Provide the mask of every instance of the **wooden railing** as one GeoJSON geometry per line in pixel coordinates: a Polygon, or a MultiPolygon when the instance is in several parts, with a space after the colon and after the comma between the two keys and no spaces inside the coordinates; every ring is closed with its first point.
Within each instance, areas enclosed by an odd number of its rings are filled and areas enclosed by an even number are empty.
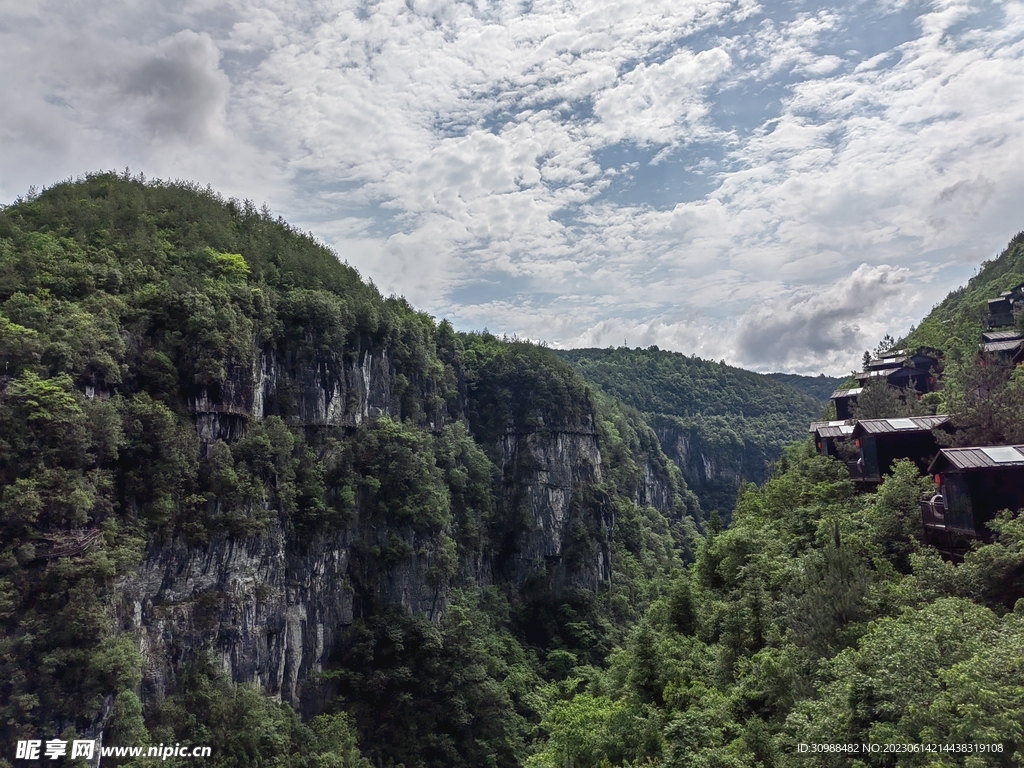
{"type": "Polygon", "coordinates": [[[947,524],[945,504],[942,496],[937,494],[931,498],[920,502],[922,520],[926,542],[937,549],[944,558],[956,562],[963,562],[965,554],[970,550],[971,543],[977,539],[976,532],[953,527],[947,524]]]}

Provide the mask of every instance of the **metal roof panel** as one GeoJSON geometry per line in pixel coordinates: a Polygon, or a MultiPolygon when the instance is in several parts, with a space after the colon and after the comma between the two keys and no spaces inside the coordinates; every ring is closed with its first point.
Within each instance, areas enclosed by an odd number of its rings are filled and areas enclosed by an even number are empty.
{"type": "Polygon", "coordinates": [[[816,433],[823,438],[840,438],[849,437],[853,435],[854,425],[842,425],[821,427],[816,433]]]}
{"type": "Polygon", "coordinates": [[[863,387],[856,387],[858,388],[838,389],[833,392],[830,399],[833,399],[847,397],[854,397],[863,392],[863,387]]]}
{"type": "Polygon", "coordinates": [[[997,464],[1019,463],[1024,462],[1024,455],[1016,448],[1012,446],[994,446],[990,447],[983,447],[979,449],[984,455],[997,464]]]}
{"type": "Polygon", "coordinates": [[[872,370],[879,369],[897,368],[902,367],[903,363],[908,357],[903,356],[899,356],[897,357],[890,357],[879,359],[874,359],[869,362],[867,367],[872,370]]]}
{"type": "Polygon", "coordinates": [[[876,434],[902,432],[906,433],[913,432],[924,432],[943,425],[949,421],[949,416],[919,416],[917,417],[882,419],[859,420],[856,425],[855,434],[876,434]]]}
{"type": "Polygon", "coordinates": [[[953,468],[966,470],[1007,467],[1024,467],[1024,445],[1014,445],[1010,446],[995,446],[952,448],[941,449],[929,468],[929,472],[940,470],[947,464],[953,468]],[[1019,457],[1014,459],[1014,453],[1019,457]]]}
{"type": "Polygon", "coordinates": [[[809,432],[813,432],[821,428],[833,426],[837,426],[849,424],[849,420],[832,420],[830,421],[822,421],[812,422],[809,427],[809,432]]]}
{"type": "Polygon", "coordinates": [[[1022,339],[1022,335],[1017,330],[1004,330],[1002,331],[989,331],[982,334],[983,341],[987,343],[1017,339],[1022,339]]]}
{"type": "Polygon", "coordinates": [[[983,351],[992,353],[1006,351],[1013,351],[1020,347],[1022,343],[1022,339],[1017,339],[1015,340],[999,341],[980,345],[983,351]]]}

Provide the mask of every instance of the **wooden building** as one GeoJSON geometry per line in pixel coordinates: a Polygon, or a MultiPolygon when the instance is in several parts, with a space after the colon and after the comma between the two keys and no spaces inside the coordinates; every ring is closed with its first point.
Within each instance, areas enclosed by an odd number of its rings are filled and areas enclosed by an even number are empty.
{"type": "Polygon", "coordinates": [[[926,347],[920,347],[912,350],[892,350],[883,354],[877,358],[870,360],[867,366],[867,370],[882,369],[889,369],[897,367],[911,367],[926,371],[937,366],[939,351],[926,347]]]}
{"type": "Polygon", "coordinates": [[[854,428],[853,424],[843,420],[836,421],[818,422],[811,423],[809,431],[814,435],[816,448],[820,454],[827,456],[838,456],[836,441],[851,438],[854,428]]]}
{"type": "Polygon", "coordinates": [[[869,361],[862,372],[853,375],[858,382],[858,387],[838,389],[831,394],[831,399],[835,406],[837,420],[845,420],[854,418],[852,407],[856,402],[864,387],[874,382],[883,382],[890,386],[902,389],[908,388],[922,394],[934,391],[937,385],[936,374],[941,352],[930,348],[923,347],[912,350],[893,350],[869,361]]]}
{"type": "Polygon", "coordinates": [[[817,451],[822,455],[831,457],[845,464],[851,478],[858,482],[862,474],[861,463],[853,458],[852,434],[854,429],[853,421],[832,421],[811,423],[809,431],[813,434],[817,451]],[[848,442],[850,450],[840,451],[839,442],[848,442]]]}
{"type": "Polygon", "coordinates": [[[1007,509],[1016,512],[1024,508],[1024,445],[952,448],[942,449],[928,467],[935,477],[938,494],[922,504],[922,517],[927,540],[951,559],[961,559],[973,540],[991,541],[992,533],[986,526],[998,512],[1007,509]]]}
{"type": "Polygon", "coordinates": [[[988,313],[984,320],[984,325],[987,330],[1007,327],[1014,324],[1016,315],[1024,309],[1024,283],[1002,293],[998,297],[988,300],[988,313]]]}
{"type": "Polygon", "coordinates": [[[863,371],[855,375],[861,387],[866,386],[869,382],[881,379],[891,386],[901,388],[911,388],[922,394],[934,391],[936,383],[935,373],[939,362],[936,352],[922,348],[911,351],[900,350],[888,353],[879,358],[871,360],[863,371]]]}
{"type": "Polygon", "coordinates": [[[860,452],[861,479],[868,483],[879,483],[886,472],[890,471],[892,463],[900,459],[911,459],[924,472],[940,449],[932,430],[936,428],[948,428],[949,416],[917,416],[915,417],[861,420],[856,423],[852,435],[860,452]]]}
{"type": "Polygon", "coordinates": [[[856,403],[858,395],[864,390],[861,386],[856,388],[838,389],[833,392],[830,399],[834,403],[836,411],[836,418],[839,420],[847,420],[853,418],[852,405],[856,403]]]}
{"type": "Polygon", "coordinates": [[[988,331],[982,334],[982,342],[979,346],[979,352],[995,355],[1005,361],[1020,362],[1024,359],[1024,336],[1015,330],[1002,330],[998,331],[988,331]]]}

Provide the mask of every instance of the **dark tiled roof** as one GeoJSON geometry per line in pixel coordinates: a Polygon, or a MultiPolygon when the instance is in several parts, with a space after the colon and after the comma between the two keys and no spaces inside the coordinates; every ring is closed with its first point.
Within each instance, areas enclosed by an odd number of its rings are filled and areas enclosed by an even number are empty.
{"type": "Polygon", "coordinates": [[[861,420],[857,422],[854,433],[857,437],[862,434],[905,433],[916,432],[925,432],[945,424],[949,421],[949,416],[915,416],[916,417],[880,419],[861,420]]]}
{"type": "Polygon", "coordinates": [[[1007,446],[971,447],[942,449],[933,461],[929,468],[929,472],[935,472],[947,466],[965,470],[987,468],[1012,467],[1024,467],[1024,445],[1007,446]]]}
{"type": "Polygon", "coordinates": [[[904,369],[900,366],[895,368],[864,371],[857,373],[854,377],[859,381],[863,381],[872,378],[885,376],[886,377],[898,371],[902,371],[904,369]]]}
{"type": "Polygon", "coordinates": [[[897,368],[902,367],[904,362],[907,358],[903,356],[902,356],[888,358],[876,359],[869,361],[867,368],[871,370],[897,368]]]}
{"type": "Polygon", "coordinates": [[[1003,341],[998,341],[980,345],[981,349],[986,352],[993,353],[1008,351],[1016,351],[1021,345],[1023,340],[1019,338],[1003,341]]]}
{"type": "Polygon", "coordinates": [[[883,377],[889,380],[899,380],[905,378],[921,377],[929,375],[928,371],[920,368],[902,366],[894,368],[885,368],[859,372],[853,376],[860,382],[883,377]]]}

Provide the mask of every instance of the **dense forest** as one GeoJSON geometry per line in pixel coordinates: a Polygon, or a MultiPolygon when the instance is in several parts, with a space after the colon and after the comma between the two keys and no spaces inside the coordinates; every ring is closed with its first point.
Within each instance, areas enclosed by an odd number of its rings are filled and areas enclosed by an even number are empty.
{"type": "Polygon", "coordinates": [[[769,373],[764,375],[769,379],[789,385],[822,402],[826,402],[834,391],[845,379],[841,377],[831,377],[820,374],[816,376],[782,373],[769,373]]]}
{"type": "Polygon", "coordinates": [[[579,349],[556,352],[586,379],[641,412],[658,435],[664,452],[677,464],[707,513],[716,512],[728,520],[744,482],[763,483],[787,444],[806,437],[807,424],[822,417],[829,396],[842,379],[778,374],[762,375],[727,365],[654,348],[579,349]]]}
{"type": "Polygon", "coordinates": [[[546,349],[485,334],[458,334],[395,298],[385,299],[332,253],[249,203],[222,200],[208,190],[106,174],[54,187],[0,213],[0,652],[0,709],[5,740],[75,733],[126,743],[211,743],[221,764],[400,765],[517,765],[527,757],[550,696],[545,686],[579,665],[599,665],[649,603],[656,579],[694,558],[702,519],[698,503],[637,412],[595,391],[546,349]]]}
{"type": "MultiPolygon", "coordinates": [[[[534,768],[773,766],[1013,766],[1024,759],[1024,523],[1005,513],[992,523],[997,535],[954,567],[924,543],[918,503],[931,483],[909,462],[896,463],[876,492],[860,493],[841,463],[816,453],[804,430],[818,403],[780,382],[658,351],[583,351],[574,357],[494,335],[461,333],[378,291],[327,249],[252,205],[189,186],[99,173],[0,210],[0,729],[3,741],[89,738],[116,745],[211,745],[213,766],[530,766],[534,768]],[[722,419],[741,443],[756,424],[779,431],[785,412],[808,411],[763,484],[740,486],[728,526],[690,489],[654,419],[722,419]],[[646,368],[628,387],[617,355],[646,368]],[[800,751],[821,744],[856,745],[857,751],[800,751]]],[[[968,287],[977,297],[937,309],[916,331],[955,329],[915,341],[948,350],[940,407],[953,415],[958,435],[997,441],[1018,435],[1024,380],[1000,364],[979,365],[968,314],[1017,268],[1019,238],[968,287]]]]}

